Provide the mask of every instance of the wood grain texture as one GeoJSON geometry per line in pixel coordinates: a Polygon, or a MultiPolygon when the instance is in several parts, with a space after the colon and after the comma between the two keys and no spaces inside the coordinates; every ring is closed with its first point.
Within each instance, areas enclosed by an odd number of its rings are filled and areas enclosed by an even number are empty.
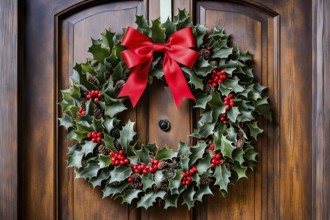
{"type": "Polygon", "coordinates": [[[0,2],[0,46],[1,50],[0,55],[0,64],[1,68],[0,73],[0,90],[2,97],[0,100],[0,135],[0,177],[1,181],[0,188],[0,219],[5,219],[12,220],[17,219],[18,201],[18,162],[17,158],[18,148],[18,61],[19,57],[18,50],[18,0],[5,0],[0,2]]]}
{"type": "Polygon", "coordinates": [[[313,219],[330,219],[330,213],[329,209],[330,203],[330,191],[329,187],[330,179],[330,162],[328,158],[330,154],[329,146],[330,146],[330,100],[329,96],[330,92],[330,87],[328,86],[330,82],[330,18],[330,5],[329,1],[315,0],[313,2],[313,130],[313,209],[313,219]]]}

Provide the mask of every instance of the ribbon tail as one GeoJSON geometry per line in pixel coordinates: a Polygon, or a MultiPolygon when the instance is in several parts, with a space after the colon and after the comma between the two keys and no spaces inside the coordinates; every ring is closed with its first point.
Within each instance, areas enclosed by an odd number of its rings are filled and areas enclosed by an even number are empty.
{"type": "Polygon", "coordinates": [[[148,74],[152,61],[152,60],[148,61],[147,62],[135,67],[132,71],[127,81],[122,89],[119,94],[118,97],[123,97],[128,96],[130,99],[133,107],[135,107],[137,103],[142,95],[147,85],[148,79],[148,74]]]}
{"type": "Polygon", "coordinates": [[[164,75],[167,83],[172,93],[176,105],[178,109],[184,97],[191,99],[195,100],[195,99],[188,86],[186,80],[182,71],[180,67],[176,62],[171,59],[166,55],[164,57],[164,66],[163,64],[164,75]]]}

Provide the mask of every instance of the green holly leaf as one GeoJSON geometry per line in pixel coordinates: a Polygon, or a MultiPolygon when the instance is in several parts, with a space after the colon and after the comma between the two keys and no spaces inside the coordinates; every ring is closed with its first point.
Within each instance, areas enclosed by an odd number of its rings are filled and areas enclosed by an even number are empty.
{"type": "Polygon", "coordinates": [[[79,146],[80,145],[76,144],[71,147],[69,147],[68,159],[67,163],[67,167],[75,167],[79,168],[82,167],[82,162],[81,164],[84,154],[83,152],[77,150],[79,146]]]}
{"type": "Polygon", "coordinates": [[[113,81],[115,82],[119,80],[124,78],[123,69],[121,63],[118,63],[118,64],[113,71],[112,78],[113,81]]]}
{"type": "Polygon", "coordinates": [[[206,156],[198,161],[197,170],[198,174],[201,175],[207,171],[210,167],[211,158],[210,154],[207,154],[206,156]]]}
{"type": "Polygon", "coordinates": [[[157,160],[163,160],[170,159],[170,161],[173,157],[177,157],[177,152],[173,151],[173,149],[170,149],[165,146],[166,147],[164,147],[160,150],[158,152],[155,158],[157,160]]]}
{"type": "Polygon", "coordinates": [[[252,60],[252,55],[247,51],[245,52],[240,52],[239,57],[238,55],[238,60],[240,60],[244,62],[252,60]]]}
{"type": "Polygon", "coordinates": [[[232,153],[235,148],[233,145],[233,142],[232,142],[226,138],[226,137],[222,135],[221,140],[221,142],[220,149],[224,157],[228,157],[232,159],[232,153]]]}
{"type": "Polygon", "coordinates": [[[98,157],[100,158],[98,158],[99,160],[99,164],[100,168],[104,168],[109,166],[111,164],[111,160],[112,161],[110,156],[106,155],[99,154],[98,157]]]}
{"type": "Polygon", "coordinates": [[[259,83],[255,83],[255,84],[254,88],[260,93],[261,93],[268,87],[263,86],[259,83]]]}
{"type": "Polygon", "coordinates": [[[142,145],[142,148],[145,148],[150,152],[154,154],[156,154],[157,150],[157,148],[158,148],[156,144],[148,144],[146,145],[142,145]]]}
{"type": "Polygon", "coordinates": [[[189,210],[194,206],[194,197],[196,193],[196,190],[195,192],[194,187],[189,187],[182,195],[183,201],[182,205],[185,204],[186,204],[189,210]]]}
{"type": "Polygon", "coordinates": [[[142,191],[143,190],[133,189],[127,189],[127,191],[126,189],[124,193],[123,202],[124,202],[128,204],[131,204],[133,200],[139,198],[139,196],[138,196],[142,191]]]}
{"type": "Polygon", "coordinates": [[[106,106],[105,113],[105,115],[110,116],[112,118],[117,114],[127,109],[125,105],[124,104],[120,102],[117,102],[115,103],[110,106],[108,106],[110,105],[106,106]]]}
{"type": "Polygon", "coordinates": [[[178,194],[179,192],[178,190],[181,184],[182,174],[183,174],[182,170],[176,170],[175,174],[169,181],[169,188],[170,192],[173,196],[173,194],[178,194]]]}
{"type": "Polygon", "coordinates": [[[191,135],[192,137],[201,138],[206,138],[211,135],[213,134],[214,126],[215,128],[215,123],[211,123],[211,124],[208,123],[203,125],[199,128],[195,129],[191,135]]]}
{"type": "Polygon", "coordinates": [[[222,94],[228,96],[229,93],[233,92],[238,93],[244,91],[244,88],[240,85],[238,84],[239,80],[240,79],[225,79],[220,85],[220,87],[219,87],[222,94]]]}
{"type": "Polygon", "coordinates": [[[230,170],[229,172],[223,163],[222,165],[218,166],[216,166],[214,174],[213,174],[216,180],[214,185],[220,187],[220,190],[223,190],[227,192],[227,188],[230,181],[229,179],[231,175],[230,170]]]}
{"type": "Polygon", "coordinates": [[[239,109],[237,108],[239,107],[232,107],[227,111],[227,115],[231,122],[236,122],[237,117],[240,113],[239,109]]]}
{"type": "Polygon", "coordinates": [[[167,18],[166,22],[161,25],[165,28],[165,31],[167,38],[173,34],[177,31],[175,23],[173,22],[168,18],[167,18]]]}
{"type": "Polygon", "coordinates": [[[71,117],[68,115],[66,114],[65,113],[63,118],[59,118],[60,124],[60,126],[66,127],[64,128],[68,130],[70,127],[73,127],[73,122],[72,124],[71,117]]]}
{"type": "Polygon", "coordinates": [[[72,140],[76,140],[74,141],[80,142],[84,139],[86,138],[86,134],[84,133],[75,132],[74,130],[73,130],[69,132],[67,138],[67,139],[72,140]]]}
{"type": "Polygon", "coordinates": [[[257,135],[263,132],[263,130],[258,127],[257,122],[258,121],[254,121],[254,122],[247,123],[248,127],[250,131],[251,136],[254,137],[255,140],[257,140],[257,135]]]}
{"type": "Polygon", "coordinates": [[[89,49],[88,52],[89,52],[93,55],[93,59],[98,61],[99,62],[103,62],[104,59],[110,56],[108,49],[102,48],[100,43],[97,41],[92,39],[92,45],[89,49]]]}
{"type": "Polygon", "coordinates": [[[111,151],[115,151],[116,153],[117,149],[114,146],[114,141],[115,139],[109,135],[105,133],[102,142],[106,147],[107,149],[111,151]]]}
{"type": "Polygon", "coordinates": [[[258,154],[252,146],[248,148],[247,148],[244,155],[248,160],[252,161],[256,161],[256,157],[258,154]]]}
{"type": "Polygon", "coordinates": [[[127,152],[127,149],[129,145],[133,140],[136,133],[134,130],[134,125],[135,123],[129,120],[125,126],[124,126],[120,132],[120,136],[119,141],[121,144],[123,148],[124,152],[127,152]]]}
{"type": "Polygon", "coordinates": [[[198,159],[202,158],[204,153],[205,153],[205,150],[207,146],[208,145],[204,142],[199,142],[194,146],[190,147],[191,156],[190,154],[189,158],[190,160],[189,162],[189,166],[193,165],[198,159]]]}
{"type": "Polygon", "coordinates": [[[252,111],[248,111],[242,110],[240,112],[241,114],[237,116],[237,121],[242,122],[246,122],[254,120],[254,118],[252,114],[252,111]]]}
{"type": "Polygon", "coordinates": [[[79,178],[90,179],[97,176],[97,174],[100,168],[97,161],[88,161],[87,167],[86,165],[85,167],[78,169],[80,170],[76,170],[76,178],[79,178]]]}
{"type": "Polygon", "coordinates": [[[260,105],[256,107],[255,111],[260,115],[265,117],[266,118],[271,121],[272,120],[272,116],[270,110],[270,106],[267,104],[263,105],[260,105]]]}
{"type": "Polygon", "coordinates": [[[85,144],[82,145],[82,147],[81,152],[85,154],[86,155],[93,152],[93,151],[96,146],[98,144],[91,141],[86,141],[85,144]]]}
{"type": "Polygon", "coordinates": [[[210,73],[213,68],[209,63],[207,60],[203,59],[197,59],[194,65],[194,72],[197,73],[195,74],[204,78],[210,73]]]}
{"type": "Polygon", "coordinates": [[[184,157],[180,159],[181,166],[184,171],[187,171],[189,168],[189,161],[190,163],[189,157],[184,157]]]}
{"type": "Polygon", "coordinates": [[[170,207],[175,207],[175,208],[177,207],[177,203],[179,195],[175,194],[176,195],[167,195],[164,199],[165,202],[164,209],[166,209],[170,207]]]}
{"type": "Polygon", "coordinates": [[[187,147],[186,143],[180,141],[178,148],[178,155],[176,156],[180,157],[184,156],[188,156],[190,155],[190,151],[188,145],[187,147]]]}
{"type": "Polygon", "coordinates": [[[194,36],[195,36],[196,47],[199,51],[202,47],[204,42],[204,39],[207,29],[204,25],[197,24],[199,25],[197,25],[193,27],[194,36]]]}
{"type": "Polygon", "coordinates": [[[151,188],[154,183],[153,179],[153,175],[150,173],[147,174],[142,176],[142,177],[143,190],[145,191],[150,188],[151,188]]]}
{"type": "Polygon", "coordinates": [[[102,189],[103,194],[103,198],[110,196],[114,197],[115,195],[123,192],[123,190],[129,186],[129,183],[128,182],[124,182],[117,186],[113,186],[110,184],[106,184],[103,190],[102,189]]]}
{"type": "Polygon", "coordinates": [[[181,70],[187,74],[189,78],[189,82],[187,82],[195,87],[195,89],[199,89],[203,90],[204,85],[203,83],[203,79],[198,78],[193,71],[194,70],[192,70],[187,67],[182,67],[181,70]]]}
{"type": "Polygon", "coordinates": [[[212,96],[210,95],[204,94],[200,94],[198,95],[197,95],[195,100],[195,104],[194,108],[199,108],[206,109],[206,107],[207,103],[211,100],[212,96]]]}
{"type": "Polygon", "coordinates": [[[103,132],[104,131],[103,122],[104,122],[103,118],[99,119],[97,119],[94,117],[92,122],[93,124],[92,126],[95,131],[103,132]]]}
{"type": "Polygon", "coordinates": [[[245,161],[244,158],[244,152],[242,148],[236,148],[233,152],[233,157],[234,161],[238,162],[241,166],[245,161]]]}
{"type": "Polygon", "coordinates": [[[213,58],[218,58],[225,59],[233,53],[233,48],[219,48],[221,49],[216,49],[214,50],[212,55],[210,56],[213,58]]]}
{"type": "Polygon", "coordinates": [[[199,201],[202,202],[203,197],[206,195],[213,195],[213,194],[209,186],[210,185],[201,185],[199,189],[196,193],[194,197],[195,197],[195,201],[199,201]]]}
{"type": "Polygon", "coordinates": [[[242,178],[247,178],[246,174],[247,168],[248,167],[237,165],[232,165],[231,168],[237,175],[237,181],[242,178]]]}
{"type": "Polygon", "coordinates": [[[89,182],[93,185],[93,189],[94,188],[98,186],[101,186],[102,182],[106,180],[110,177],[110,170],[106,169],[102,169],[102,170],[99,176],[95,177],[93,177],[89,182]]]}
{"type": "Polygon", "coordinates": [[[153,191],[149,191],[143,196],[141,198],[137,203],[137,207],[145,207],[143,208],[147,209],[151,206],[152,206],[154,202],[155,202],[157,198],[163,198],[166,194],[166,192],[162,191],[161,191],[154,193],[153,191]]]}
{"type": "Polygon", "coordinates": [[[84,122],[78,122],[76,125],[77,129],[76,130],[77,132],[82,134],[86,134],[93,131],[93,128],[82,124],[84,122]]]}
{"type": "Polygon", "coordinates": [[[212,111],[206,111],[201,115],[201,119],[197,122],[200,124],[211,123],[212,121],[212,111]]]}
{"type": "Polygon", "coordinates": [[[132,173],[132,169],[130,167],[124,166],[116,166],[111,172],[111,177],[109,181],[109,183],[118,182],[120,182],[128,178],[132,173]]]}
{"type": "Polygon", "coordinates": [[[161,25],[160,18],[159,18],[152,21],[152,25],[150,29],[151,29],[151,38],[154,43],[165,43],[166,34],[165,33],[165,27],[164,29],[161,25]]]}
{"type": "Polygon", "coordinates": [[[156,173],[155,171],[154,177],[154,181],[156,185],[160,185],[163,180],[165,179],[164,175],[162,171],[157,171],[156,173]]]}
{"type": "Polygon", "coordinates": [[[183,28],[192,26],[192,23],[189,15],[185,9],[182,10],[178,9],[179,11],[177,15],[173,17],[173,21],[176,25],[178,31],[179,30],[183,28]]]}
{"type": "Polygon", "coordinates": [[[101,47],[103,48],[107,48],[105,49],[109,48],[111,50],[112,46],[113,48],[114,43],[113,39],[116,33],[110,31],[110,30],[106,30],[101,34],[102,36],[102,40],[101,47]]]}
{"type": "Polygon", "coordinates": [[[138,157],[139,157],[139,161],[142,163],[147,164],[149,163],[151,158],[149,157],[149,153],[146,148],[142,147],[141,148],[141,149],[135,151],[138,157]]]}
{"type": "Polygon", "coordinates": [[[109,118],[107,117],[104,122],[103,124],[105,128],[107,133],[110,133],[114,127],[115,118],[109,118]]]}
{"type": "Polygon", "coordinates": [[[215,92],[212,93],[212,98],[208,103],[208,104],[211,108],[212,112],[212,122],[217,122],[221,113],[226,113],[225,106],[223,103],[219,93],[215,91],[215,92]]]}
{"type": "Polygon", "coordinates": [[[150,29],[146,19],[143,18],[143,15],[136,15],[136,19],[135,23],[136,23],[138,27],[137,26],[137,30],[144,34],[148,36],[149,32],[150,34],[150,29]]]}

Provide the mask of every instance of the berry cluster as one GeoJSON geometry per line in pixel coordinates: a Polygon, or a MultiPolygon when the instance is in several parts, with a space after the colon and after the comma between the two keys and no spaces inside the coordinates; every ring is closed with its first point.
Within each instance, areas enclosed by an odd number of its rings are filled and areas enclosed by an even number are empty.
{"type": "Polygon", "coordinates": [[[160,161],[158,160],[153,160],[153,158],[150,162],[151,164],[150,166],[146,164],[141,164],[133,166],[132,168],[134,172],[134,173],[138,173],[147,174],[150,172],[151,173],[155,173],[158,169],[158,165],[160,161]]]}
{"type": "Polygon", "coordinates": [[[92,139],[92,142],[100,144],[102,139],[102,133],[100,132],[92,131],[94,132],[89,132],[87,135],[87,137],[92,139]]]}
{"type": "Polygon", "coordinates": [[[123,150],[119,150],[118,153],[113,151],[109,153],[109,154],[112,159],[112,165],[117,166],[122,165],[129,164],[130,161],[129,160],[124,154],[124,151],[123,150]]]}
{"type": "Polygon", "coordinates": [[[218,86],[220,84],[227,78],[227,75],[225,71],[223,70],[218,70],[214,69],[215,70],[212,70],[211,74],[211,78],[212,79],[208,80],[208,83],[210,84],[214,87],[218,86]]]}
{"type": "Polygon", "coordinates": [[[87,99],[92,99],[95,104],[97,104],[99,101],[103,96],[103,94],[98,90],[92,90],[91,92],[90,90],[86,96],[87,99]]]}
{"type": "Polygon", "coordinates": [[[210,167],[213,168],[218,165],[222,164],[224,162],[221,160],[222,156],[219,152],[219,154],[213,154],[212,157],[211,163],[210,167]]]}
{"type": "Polygon", "coordinates": [[[209,148],[209,149],[213,151],[215,148],[215,147],[214,143],[210,143],[209,148]]]}
{"type": "Polygon", "coordinates": [[[194,166],[192,166],[189,170],[189,171],[183,173],[183,176],[181,182],[182,185],[190,185],[192,179],[191,176],[195,174],[197,171],[196,167],[194,166]]]}
{"type": "Polygon", "coordinates": [[[81,107],[78,111],[80,117],[83,117],[86,113],[81,107]]]}
{"type": "Polygon", "coordinates": [[[233,99],[234,95],[233,97],[233,94],[230,93],[227,97],[224,98],[224,104],[226,105],[225,109],[228,110],[233,106],[235,105],[235,103],[233,99]]]}
{"type": "Polygon", "coordinates": [[[221,114],[220,116],[220,120],[221,120],[223,124],[228,125],[229,123],[229,121],[227,117],[227,114],[223,113],[225,114],[221,114]]]}

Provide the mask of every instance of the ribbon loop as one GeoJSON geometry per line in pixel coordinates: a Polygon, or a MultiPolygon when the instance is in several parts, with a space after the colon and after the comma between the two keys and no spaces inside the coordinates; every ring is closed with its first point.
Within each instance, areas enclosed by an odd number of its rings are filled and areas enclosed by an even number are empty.
{"type": "Polygon", "coordinates": [[[147,85],[148,79],[148,75],[153,58],[153,52],[164,52],[164,58],[163,67],[165,79],[172,93],[177,107],[179,107],[183,98],[195,99],[188,86],[183,73],[178,63],[185,65],[192,68],[198,56],[198,52],[191,49],[189,49],[195,46],[194,36],[191,28],[190,27],[182,29],[171,36],[166,44],[158,43],[154,43],[145,35],[134,29],[129,27],[126,32],[121,44],[122,46],[126,46],[128,49],[120,53],[128,67],[133,69],[125,85],[117,97],[129,96],[131,100],[133,107],[136,105],[147,85]]]}

